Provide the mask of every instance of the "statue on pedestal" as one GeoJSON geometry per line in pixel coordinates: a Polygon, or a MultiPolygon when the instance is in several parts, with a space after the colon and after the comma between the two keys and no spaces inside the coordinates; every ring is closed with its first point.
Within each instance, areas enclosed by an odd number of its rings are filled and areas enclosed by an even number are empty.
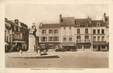
{"type": "Polygon", "coordinates": [[[36,43],[36,30],[37,32],[36,27],[34,24],[31,29],[30,27],[29,34],[29,47],[28,52],[35,52],[34,47],[36,43]]]}
{"type": "Polygon", "coordinates": [[[43,55],[47,55],[48,48],[46,43],[45,47],[47,48],[42,48],[40,44],[39,43],[39,38],[40,37],[36,36],[36,32],[37,30],[35,25],[33,25],[29,32],[29,48],[28,52],[34,53],[33,52],[37,54],[39,56],[43,55]]]}

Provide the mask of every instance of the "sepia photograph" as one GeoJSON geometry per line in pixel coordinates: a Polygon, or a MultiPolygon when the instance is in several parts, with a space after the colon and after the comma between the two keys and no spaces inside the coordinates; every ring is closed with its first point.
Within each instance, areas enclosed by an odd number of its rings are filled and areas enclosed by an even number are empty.
{"type": "Polygon", "coordinates": [[[109,68],[109,9],[108,4],[10,4],[10,3],[5,5],[5,13],[4,22],[5,24],[4,35],[5,47],[4,45],[5,51],[5,67],[8,68],[35,68],[39,69],[41,68],[48,69],[46,68],[63,69],[84,68],[109,68]]]}

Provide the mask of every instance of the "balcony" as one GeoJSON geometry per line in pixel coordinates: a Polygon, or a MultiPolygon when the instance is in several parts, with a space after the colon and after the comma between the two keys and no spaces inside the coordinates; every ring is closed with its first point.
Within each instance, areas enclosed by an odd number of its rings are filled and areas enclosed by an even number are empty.
{"type": "Polygon", "coordinates": [[[94,45],[96,43],[97,44],[104,43],[108,43],[105,41],[93,41],[94,45]]]}
{"type": "Polygon", "coordinates": [[[92,41],[88,40],[76,40],[77,43],[90,43],[92,41]]]}

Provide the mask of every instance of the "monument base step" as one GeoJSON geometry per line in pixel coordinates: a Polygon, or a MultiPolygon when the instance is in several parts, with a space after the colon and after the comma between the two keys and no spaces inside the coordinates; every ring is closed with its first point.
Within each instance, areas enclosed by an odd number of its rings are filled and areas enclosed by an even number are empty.
{"type": "Polygon", "coordinates": [[[32,59],[35,58],[33,59],[40,58],[59,58],[59,56],[57,55],[36,55],[34,56],[22,56],[12,57],[15,58],[23,58],[28,59],[32,59]]]}

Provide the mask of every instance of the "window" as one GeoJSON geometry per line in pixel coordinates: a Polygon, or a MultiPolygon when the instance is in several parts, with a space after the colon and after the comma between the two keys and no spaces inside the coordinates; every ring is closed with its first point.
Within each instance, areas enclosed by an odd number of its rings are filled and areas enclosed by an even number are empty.
{"type": "Polygon", "coordinates": [[[19,39],[22,39],[22,34],[23,33],[19,34],[19,39]]]}
{"type": "Polygon", "coordinates": [[[54,33],[57,34],[58,32],[57,28],[55,31],[54,29],[54,33]]]}
{"type": "Polygon", "coordinates": [[[89,39],[89,36],[85,36],[85,39],[89,39]]]}
{"type": "Polygon", "coordinates": [[[96,30],[94,28],[93,30],[93,34],[96,34],[96,30]]]}
{"type": "Polygon", "coordinates": [[[50,28],[49,33],[50,34],[54,33],[53,32],[50,28]]]}
{"type": "Polygon", "coordinates": [[[14,39],[18,40],[17,39],[19,40],[22,39],[22,33],[16,32],[14,35],[14,39]]]}
{"type": "Polygon", "coordinates": [[[51,37],[49,37],[49,41],[52,41],[54,39],[51,37]]]}
{"type": "Polygon", "coordinates": [[[63,41],[66,41],[66,37],[65,38],[64,36],[63,41]]]}
{"type": "Polygon", "coordinates": [[[98,29],[98,34],[100,34],[100,29],[98,29]]]}
{"type": "Polygon", "coordinates": [[[46,37],[42,37],[41,40],[42,41],[46,41],[47,38],[46,37]]]}
{"type": "Polygon", "coordinates": [[[96,41],[96,36],[93,36],[93,41],[96,41]]]}
{"type": "Polygon", "coordinates": [[[8,36],[6,36],[6,42],[8,42],[8,36]]]}
{"type": "Polygon", "coordinates": [[[104,41],[104,36],[102,36],[102,41],[104,41]]]}
{"type": "Polygon", "coordinates": [[[59,37],[55,36],[57,37],[54,37],[54,41],[59,41],[59,37]]]}
{"type": "Polygon", "coordinates": [[[18,32],[19,27],[18,26],[14,26],[14,31],[17,31],[18,32]]]}
{"type": "Polygon", "coordinates": [[[102,29],[102,34],[104,34],[104,29],[102,29]]]}
{"type": "Polygon", "coordinates": [[[77,36],[77,39],[81,39],[81,36],[77,36]]]}
{"type": "Polygon", "coordinates": [[[85,29],[85,33],[88,34],[88,29],[85,29]]]}
{"type": "Polygon", "coordinates": [[[85,41],[89,41],[89,36],[85,36],[85,41]]]}
{"type": "Polygon", "coordinates": [[[98,23],[97,23],[99,27],[100,25],[99,21],[98,23]]]}
{"type": "Polygon", "coordinates": [[[20,31],[21,28],[19,27],[17,27],[17,31],[20,31]]]}
{"type": "Polygon", "coordinates": [[[72,37],[71,38],[70,36],[69,41],[72,41],[72,37]]]}
{"type": "Polygon", "coordinates": [[[46,34],[46,30],[42,30],[42,34],[46,34]]]}
{"type": "Polygon", "coordinates": [[[80,29],[77,29],[77,34],[80,34],[80,29]]]}
{"type": "Polygon", "coordinates": [[[100,41],[100,36],[98,36],[98,41],[100,41]]]}

